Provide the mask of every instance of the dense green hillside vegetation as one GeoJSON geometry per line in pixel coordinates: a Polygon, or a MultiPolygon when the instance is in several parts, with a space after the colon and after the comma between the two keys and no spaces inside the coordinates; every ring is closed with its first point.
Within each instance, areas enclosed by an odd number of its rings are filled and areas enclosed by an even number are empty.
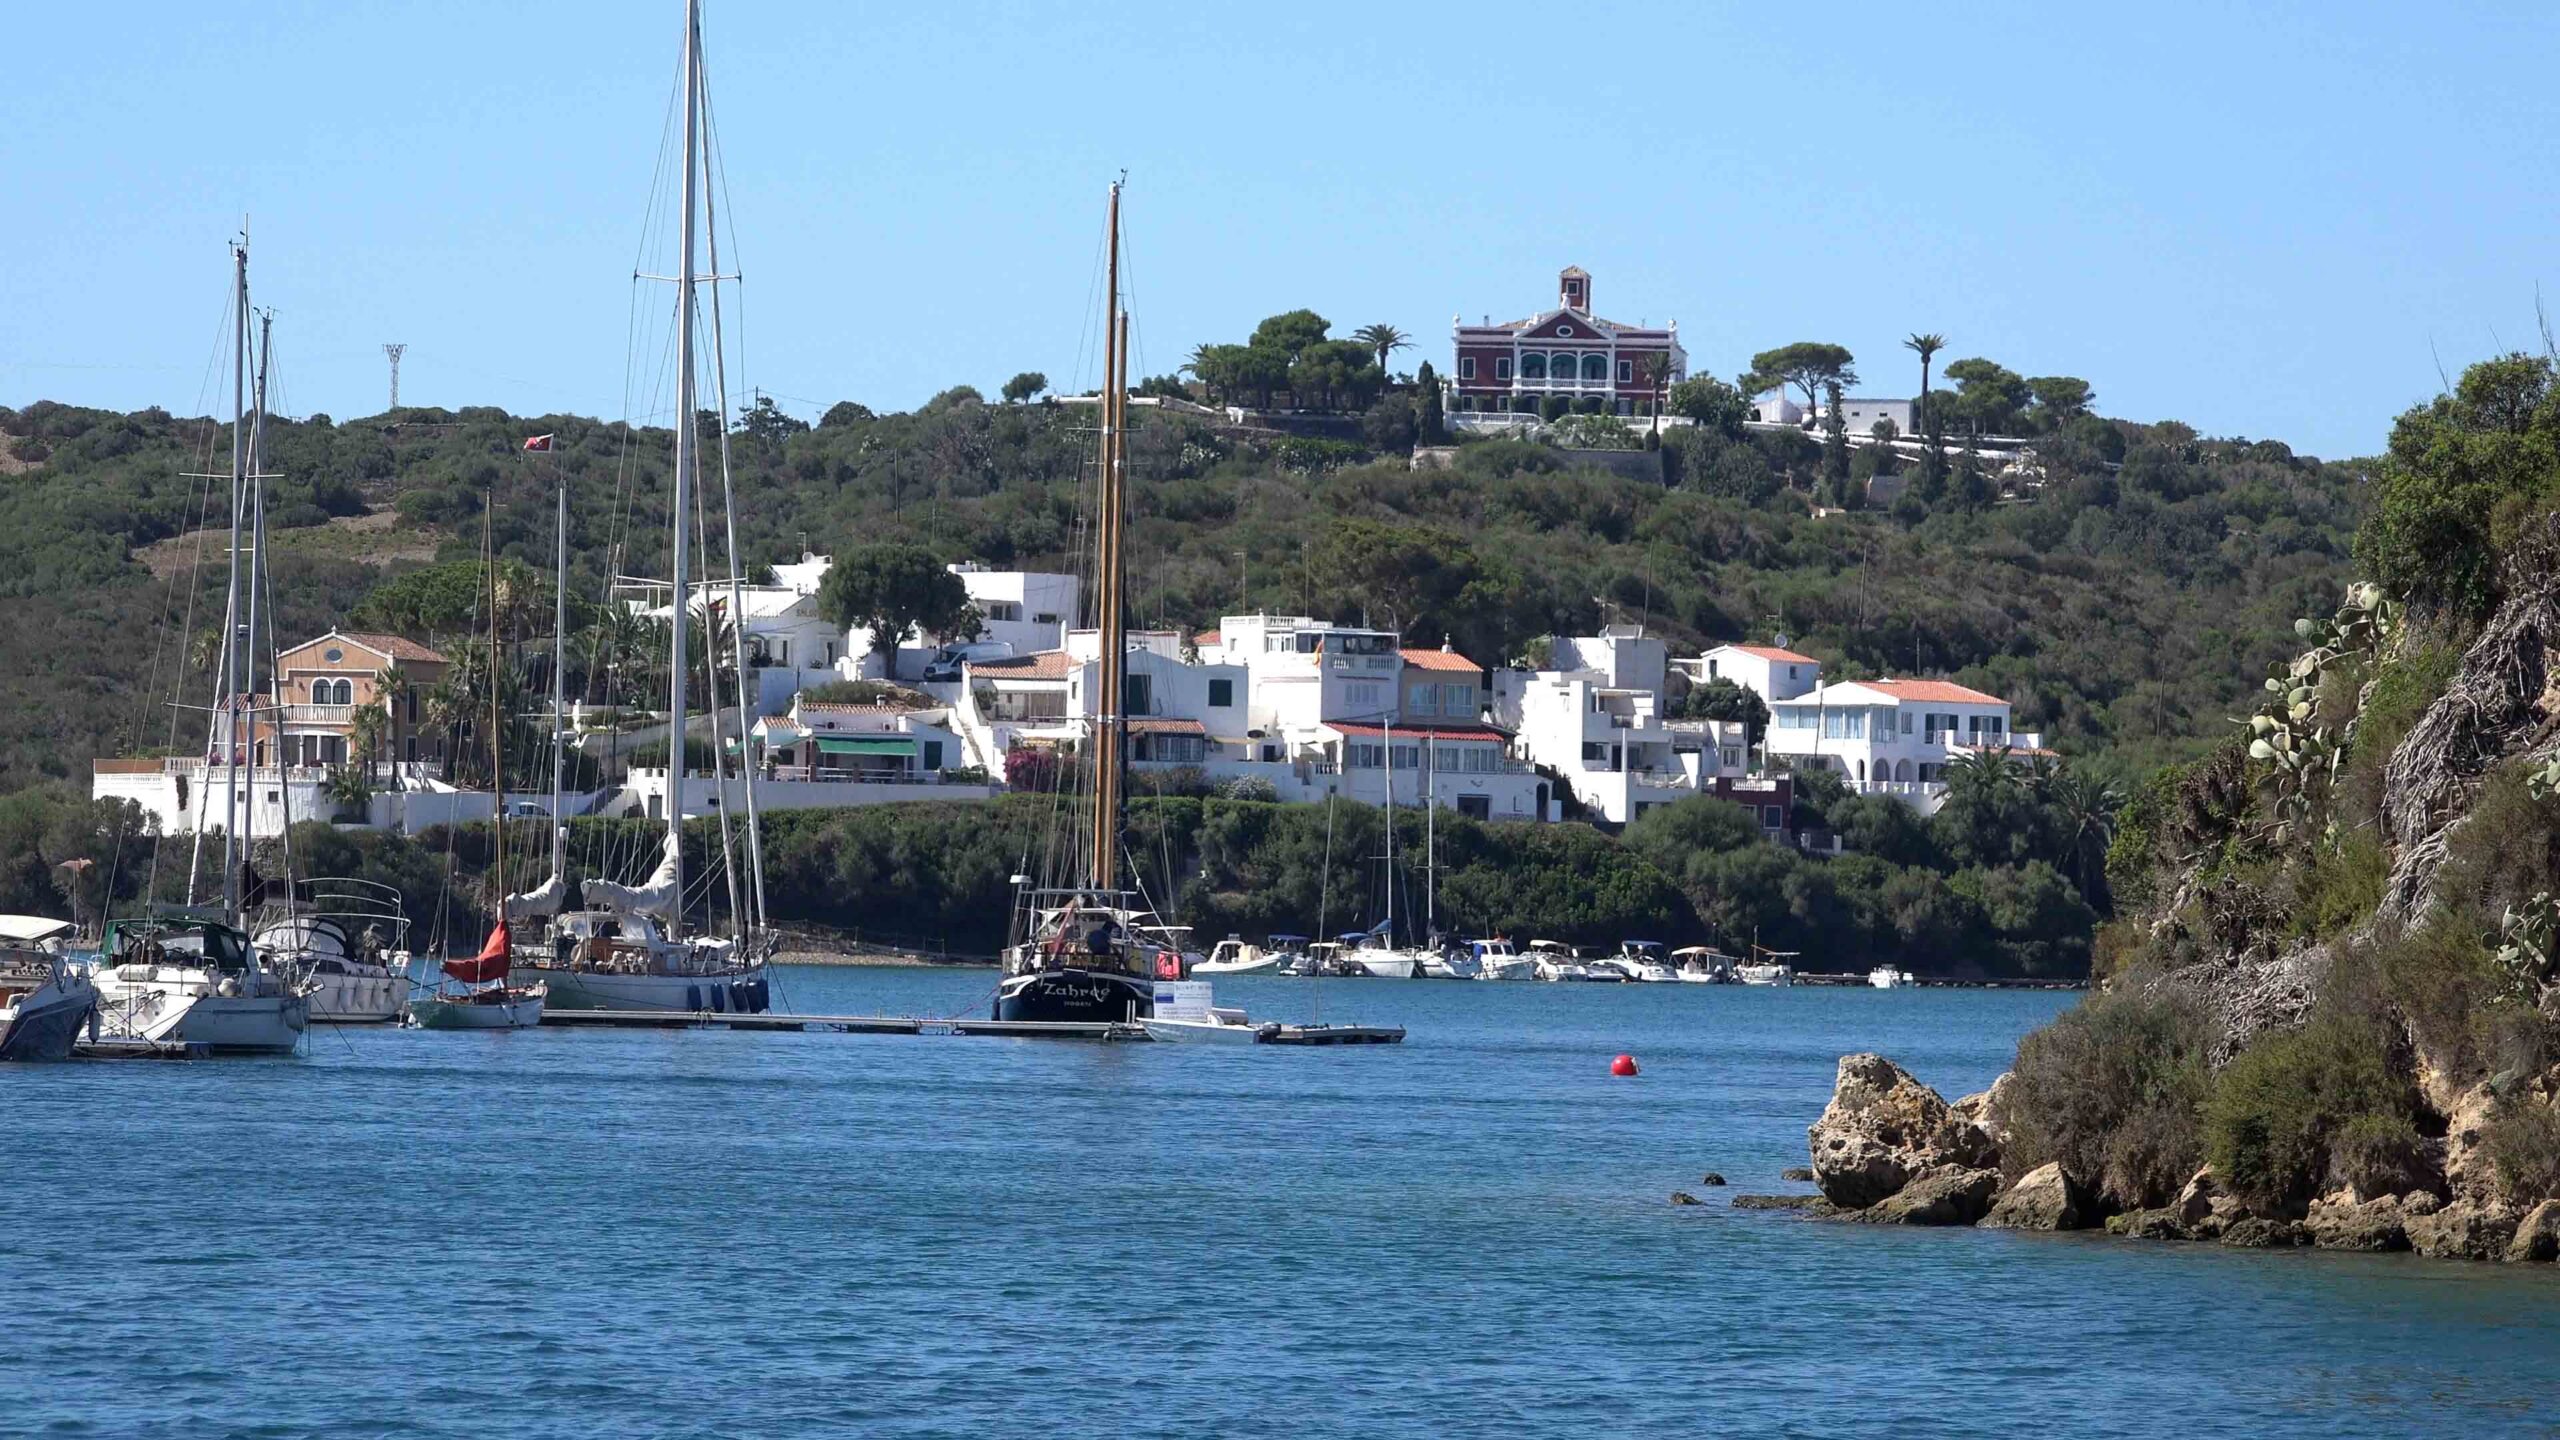
{"type": "MultiPolygon", "coordinates": [[[[1605,619],[1642,619],[1680,648],[1783,631],[1842,676],[1939,672],[2013,699],[2019,728],[2054,733],[2064,750],[2125,778],[2211,735],[2289,640],[2292,617],[2334,607],[2360,501],[2359,472],[2262,443],[2204,440],[2179,425],[2109,426],[2125,457],[2115,469],[2092,444],[2052,443],[2040,496],[2005,504],[1959,453],[1933,499],[1814,519],[1807,496],[1824,483],[1822,446],[1800,433],[1675,431],[1662,485],[1573,466],[1564,452],[1516,440],[1465,445],[1452,468],[1421,470],[1348,441],[1288,437],[1142,409],[1133,433],[1133,600],[1141,622],[1196,626],[1245,605],[1388,623],[1498,663],[1549,632],[1585,632],[1605,619]]],[[[117,415],[46,404],[0,413],[18,472],[0,476],[0,623],[25,640],[0,678],[0,786],[83,776],[90,756],[164,740],[180,648],[171,637],[191,598],[201,633],[218,540],[191,596],[183,568],[156,580],[138,550],[171,568],[208,512],[200,472],[228,454],[227,428],[153,412],[117,415]]],[[[576,591],[600,599],[605,575],[663,572],[665,435],[565,416],[517,417],[478,408],[336,423],[323,416],[271,425],[277,599],[288,634],[344,620],[376,585],[436,548],[449,560],[474,557],[486,505],[503,555],[547,571],[553,480],[570,484],[576,591]],[[351,529],[368,510],[397,517],[374,535],[400,556],[376,567],[351,529]],[[521,453],[524,435],[557,433],[550,456],[521,453]]],[[[963,387],[910,414],[876,415],[848,402],[811,427],[763,406],[732,428],[742,547],[751,565],[889,539],[995,564],[1066,565],[1080,541],[1087,407],[986,403],[963,387]]]]}

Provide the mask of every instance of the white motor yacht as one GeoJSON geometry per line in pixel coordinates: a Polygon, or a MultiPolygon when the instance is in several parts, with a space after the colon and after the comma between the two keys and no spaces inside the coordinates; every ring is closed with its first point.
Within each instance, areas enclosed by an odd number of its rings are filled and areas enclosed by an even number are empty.
{"type": "Polygon", "coordinates": [[[1506,939],[1494,938],[1472,941],[1471,948],[1475,963],[1474,979],[1492,981],[1521,981],[1538,979],[1536,958],[1519,954],[1506,939]]]}
{"type": "Polygon", "coordinates": [[[1872,988],[1889,989],[1909,986],[1915,983],[1915,978],[1910,971],[1899,970],[1888,964],[1876,967],[1868,973],[1867,982],[1872,988]]]}
{"type": "Polygon", "coordinates": [[[1665,948],[1662,942],[1647,940],[1626,940],[1621,942],[1619,953],[1605,962],[1628,980],[1645,983],[1675,983],[1679,974],[1667,961],[1665,948]]]}
{"type": "Polygon", "coordinates": [[[1581,959],[1573,947],[1562,942],[1534,938],[1529,944],[1529,953],[1538,979],[1553,982],[1589,982],[1598,978],[1581,959]]]}
{"type": "Polygon", "coordinates": [[[139,1039],[201,1045],[218,1052],[289,1053],[297,1048],[309,1020],[309,989],[263,963],[255,947],[240,930],[193,910],[110,922],[96,976],[102,1026],[139,1039]]]}
{"type": "Polygon", "coordinates": [[[1419,973],[1420,960],[1416,953],[1386,945],[1381,937],[1370,936],[1361,944],[1341,952],[1343,960],[1362,974],[1379,978],[1412,979],[1419,973]]]}
{"type": "Polygon", "coordinates": [[[1739,983],[1749,986],[1790,987],[1793,982],[1793,968],[1787,964],[1770,962],[1756,962],[1737,966],[1734,972],[1739,983]]]}
{"type": "Polygon", "coordinates": [[[1278,972],[1287,956],[1280,949],[1267,950],[1244,942],[1238,937],[1231,936],[1217,943],[1207,958],[1190,967],[1190,974],[1207,976],[1267,974],[1278,972]]]}
{"type": "Polygon", "coordinates": [[[66,959],[57,947],[73,930],[72,922],[36,916],[0,915],[0,1061],[68,1060],[80,1033],[91,1024],[99,1002],[98,992],[84,968],[66,959]]]}

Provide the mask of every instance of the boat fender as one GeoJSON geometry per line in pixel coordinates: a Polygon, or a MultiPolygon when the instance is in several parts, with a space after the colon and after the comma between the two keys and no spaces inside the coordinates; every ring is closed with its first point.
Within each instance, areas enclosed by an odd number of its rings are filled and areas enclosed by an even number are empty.
{"type": "Polygon", "coordinates": [[[700,986],[689,985],[686,992],[687,998],[687,1009],[691,1011],[699,1011],[704,1008],[700,986]]]}
{"type": "Polygon", "coordinates": [[[725,1013],[729,1007],[727,1003],[729,986],[715,984],[708,987],[711,1009],[714,1014],[725,1013]]]}

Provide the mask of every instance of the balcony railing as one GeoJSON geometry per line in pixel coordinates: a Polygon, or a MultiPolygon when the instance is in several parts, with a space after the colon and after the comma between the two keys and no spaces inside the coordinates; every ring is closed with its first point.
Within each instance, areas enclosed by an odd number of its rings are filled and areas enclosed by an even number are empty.
{"type": "Polygon", "coordinates": [[[306,724],[349,725],[356,706],[349,704],[304,704],[284,705],[283,721],[287,724],[306,724]]]}

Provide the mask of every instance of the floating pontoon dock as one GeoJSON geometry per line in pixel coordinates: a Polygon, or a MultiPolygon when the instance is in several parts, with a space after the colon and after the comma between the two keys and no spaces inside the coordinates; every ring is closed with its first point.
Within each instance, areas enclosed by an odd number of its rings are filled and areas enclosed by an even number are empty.
{"type": "Polygon", "coordinates": [[[721,1012],[708,1011],[546,1010],[540,1019],[544,1027],[689,1028],[863,1034],[996,1036],[1070,1038],[1115,1041],[1151,1039],[1142,1026],[1131,1023],[1048,1021],[1007,1021],[991,1019],[721,1012]]]}

